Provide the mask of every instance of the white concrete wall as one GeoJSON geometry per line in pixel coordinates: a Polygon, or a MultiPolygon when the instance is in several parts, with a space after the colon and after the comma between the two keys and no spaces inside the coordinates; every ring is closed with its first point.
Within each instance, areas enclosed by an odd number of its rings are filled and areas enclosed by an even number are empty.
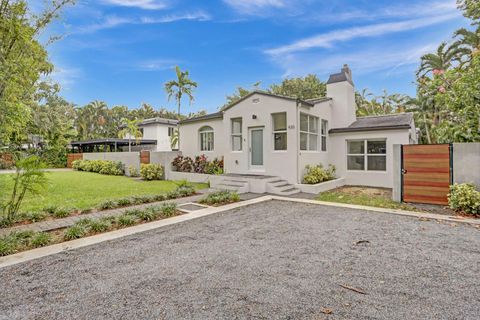
{"type": "Polygon", "coordinates": [[[174,128],[175,127],[163,124],[150,124],[148,125],[142,126],[143,130],[144,130],[143,139],[148,139],[157,140],[157,144],[153,151],[172,151],[171,147],[170,138],[168,135],[168,128],[170,127],[174,128]]]}
{"type": "Polygon", "coordinates": [[[330,136],[332,146],[330,154],[331,163],[335,165],[337,169],[337,177],[344,177],[346,180],[346,185],[358,185],[378,187],[393,188],[394,180],[394,161],[393,144],[409,144],[410,140],[408,128],[402,130],[392,130],[365,132],[345,133],[339,133],[330,136]],[[355,140],[358,139],[386,139],[387,154],[386,157],[386,171],[353,171],[347,170],[347,140],[355,140]]]}
{"type": "Polygon", "coordinates": [[[347,127],[356,120],[355,88],[348,81],[339,82],[330,84],[327,84],[326,88],[327,90],[327,97],[332,98],[332,121],[329,128],[336,128],[347,127]]]}
{"type": "Polygon", "coordinates": [[[225,156],[225,167],[227,173],[257,174],[279,176],[291,183],[295,183],[297,180],[296,162],[297,146],[297,113],[296,101],[277,98],[260,94],[256,94],[251,97],[243,101],[231,108],[225,111],[223,123],[225,130],[224,134],[225,138],[226,151],[225,156]],[[254,127],[263,127],[263,153],[264,169],[260,171],[256,169],[250,168],[250,155],[249,148],[250,138],[248,135],[248,129],[254,127]],[[275,151],[273,143],[273,126],[272,113],[280,113],[285,111],[287,115],[287,151],[275,151]],[[232,151],[231,144],[231,118],[242,118],[242,151],[232,151]],[[259,99],[257,103],[253,103],[255,99],[259,99]],[[256,119],[252,119],[252,115],[256,115],[256,119]]]}
{"type": "Polygon", "coordinates": [[[209,119],[211,120],[193,122],[182,124],[180,126],[180,150],[184,156],[188,156],[193,158],[198,155],[205,154],[209,160],[213,160],[215,158],[220,158],[224,156],[227,145],[226,135],[222,119],[209,119]],[[199,129],[204,126],[211,126],[214,130],[214,151],[201,151],[200,146],[199,129]]]}
{"type": "Polygon", "coordinates": [[[328,134],[328,131],[331,126],[332,120],[331,116],[334,105],[332,101],[321,102],[317,104],[312,108],[300,107],[298,112],[297,137],[298,141],[300,141],[300,113],[312,115],[319,118],[318,128],[319,132],[318,141],[318,151],[301,151],[298,145],[298,179],[294,183],[301,183],[304,175],[306,171],[305,168],[308,165],[315,165],[322,164],[326,169],[330,163],[331,164],[329,157],[329,152],[332,148],[331,144],[331,140],[328,134]],[[321,151],[321,120],[328,120],[327,137],[327,151],[321,151]]]}
{"type": "Polygon", "coordinates": [[[128,168],[129,166],[133,166],[139,170],[140,168],[140,156],[139,152],[106,152],[102,153],[83,153],[83,160],[104,160],[121,161],[124,166],[125,171],[127,175],[129,175],[128,168]]]}
{"type": "Polygon", "coordinates": [[[453,143],[453,181],[456,183],[473,183],[480,188],[480,143],[453,143]]]}

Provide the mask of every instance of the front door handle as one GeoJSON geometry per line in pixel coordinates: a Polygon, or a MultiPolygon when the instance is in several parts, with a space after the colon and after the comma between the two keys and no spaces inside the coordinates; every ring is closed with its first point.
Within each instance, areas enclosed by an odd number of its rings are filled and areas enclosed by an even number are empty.
{"type": "Polygon", "coordinates": [[[402,174],[406,174],[407,172],[407,170],[406,169],[402,169],[401,173],[402,171],[402,174]]]}

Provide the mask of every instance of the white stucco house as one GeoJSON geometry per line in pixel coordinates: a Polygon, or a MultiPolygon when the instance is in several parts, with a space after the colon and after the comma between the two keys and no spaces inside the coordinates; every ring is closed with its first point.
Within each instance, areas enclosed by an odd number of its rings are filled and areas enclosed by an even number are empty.
{"type": "Polygon", "coordinates": [[[223,157],[226,174],[272,176],[288,183],[280,185],[293,191],[293,187],[301,182],[307,165],[321,164],[325,167],[331,164],[337,168],[337,177],[342,178],[347,185],[362,185],[393,188],[393,144],[417,144],[417,135],[412,113],[405,113],[382,116],[356,118],[355,90],[350,69],[345,64],[340,73],[332,74],[328,79],[326,96],[304,101],[294,98],[255,91],[219,112],[179,122],[180,138],[180,151],[186,156],[193,157],[204,153],[209,159],[223,157]]]}
{"type": "MultiPolygon", "coordinates": [[[[177,129],[178,124],[178,120],[169,119],[156,117],[143,120],[137,125],[142,133],[141,139],[146,140],[155,140],[157,144],[147,146],[143,145],[141,146],[132,146],[132,151],[148,150],[153,151],[172,151],[171,138],[174,134],[177,129]]],[[[125,139],[127,139],[130,137],[126,134],[125,139]]]]}

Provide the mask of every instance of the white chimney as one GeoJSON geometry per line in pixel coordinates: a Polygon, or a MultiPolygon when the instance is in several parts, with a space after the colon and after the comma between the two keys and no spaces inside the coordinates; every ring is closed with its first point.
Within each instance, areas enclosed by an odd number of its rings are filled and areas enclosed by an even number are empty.
{"type": "Polygon", "coordinates": [[[328,97],[333,99],[332,107],[331,128],[336,128],[347,127],[356,120],[355,88],[354,87],[351,70],[347,64],[345,64],[339,73],[331,74],[327,82],[326,88],[328,97]]]}

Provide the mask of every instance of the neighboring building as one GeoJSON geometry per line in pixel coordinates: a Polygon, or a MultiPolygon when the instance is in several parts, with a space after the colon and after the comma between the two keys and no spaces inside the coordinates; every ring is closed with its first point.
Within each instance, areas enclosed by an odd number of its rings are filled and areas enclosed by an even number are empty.
{"type": "MultiPolygon", "coordinates": [[[[178,120],[167,119],[158,117],[143,120],[137,125],[142,133],[142,139],[151,140],[155,140],[157,141],[156,145],[152,145],[148,148],[145,146],[133,146],[132,151],[148,150],[155,151],[172,151],[171,141],[173,135],[174,135],[178,125],[178,120]]],[[[128,135],[126,135],[124,139],[128,139],[128,135]]],[[[178,148],[175,145],[173,149],[178,148]]]]}
{"type": "Polygon", "coordinates": [[[327,97],[302,101],[295,98],[276,95],[260,91],[255,91],[219,112],[204,116],[188,119],[180,122],[180,150],[184,155],[193,157],[204,153],[209,159],[224,157],[226,173],[249,174],[278,176],[292,184],[301,183],[307,165],[323,164],[325,168],[330,164],[335,165],[338,177],[344,177],[348,185],[365,185],[391,188],[393,184],[393,144],[417,144],[417,134],[412,114],[408,113],[356,118],[355,91],[350,70],[346,64],[339,73],[331,75],[327,83],[327,97]]]}

